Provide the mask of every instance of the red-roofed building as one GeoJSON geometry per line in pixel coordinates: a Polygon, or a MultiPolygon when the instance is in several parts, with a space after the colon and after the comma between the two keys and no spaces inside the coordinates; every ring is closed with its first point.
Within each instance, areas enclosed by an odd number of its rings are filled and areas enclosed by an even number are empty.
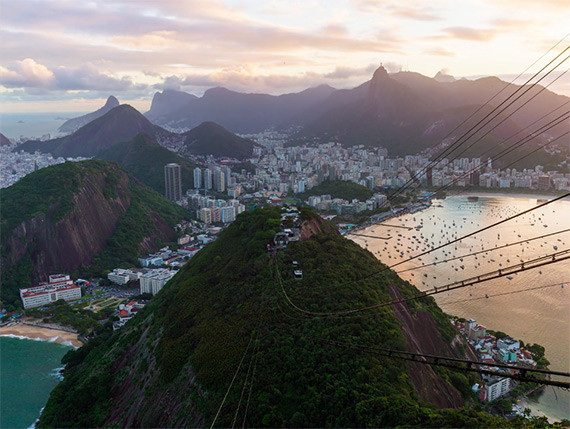
{"type": "Polygon", "coordinates": [[[81,298],[81,287],[73,283],[69,276],[65,274],[55,274],[49,276],[49,283],[43,282],[38,285],[33,287],[20,289],[20,295],[25,309],[37,307],[49,304],[58,300],[63,299],[67,301],[81,298]]]}

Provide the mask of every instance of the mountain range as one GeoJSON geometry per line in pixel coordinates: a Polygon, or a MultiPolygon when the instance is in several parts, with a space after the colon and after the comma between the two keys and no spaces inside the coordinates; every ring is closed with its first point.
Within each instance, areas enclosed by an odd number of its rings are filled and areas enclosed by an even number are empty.
{"type": "Polygon", "coordinates": [[[130,140],[140,133],[144,133],[155,138],[166,138],[172,134],[158,126],[154,125],[134,108],[129,105],[123,104],[112,109],[103,115],[83,126],[73,133],[67,136],[46,141],[27,141],[17,148],[30,152],[38,151],[51,154],[55,156],[72,157],[92,157],[116,143],[130,140]]]}
{"type": "Polygon", "coordinates": [[[335,91],[331,86],[323,85],[315,88],[311,88],[299,93],[275,96],[266,94],[245,94],[218,87],[207,90],[201,98],[179,91],[168,90],[154,95],[150,110],[145,114],[153,123],[160,124],[170,129],[187,130],[207,121],[215,122],[233,132],[243,134],[259,132],[271,128],[277,128],[300,121],[302,113],[327,99],[335,91]]]}
{"type": "Polygon", "coordinates": [[[9,139],[4,135],[1,132],[0,135],[0,146],[10,145],[11,144],[9,139]]]}
{"type": "Polygon", "coordinates": [[[104,106],[99,109],[95,111],[79,117],[70,119],[64,122],[58,129],[59,132],[64,133],[72,133],[76,131],[83,126],[96,119],[102,116],[120,104],[116,97],[112,96],[109,96],[104,106]]]}
{"type": "MultiPolygon", "coordinates": [[[[93,157],[116,161],[122,164],[122,157],[134,159],[134,148],[144,151],[136,156],[140,166],[138,170],[142,173],[142,166],[149,167],[149,172],[163,168],[155,163],[168,159],[192,169],[195,164],[183,161],[181,157],[159,145],[149,145],[149,141],[158,142],[180,142],[181,153],[191,155],[209,155],[240,159],[251,157],[255,143],[251,140],[242,138],[211,122],[206,122],[183,134],[175,134],[153,124],[132,106],[125,104],[116,107],[67,136],[46,141],[27,141],[17,148],[29,152],[39,151],[65,157],[93,157]],[[142,139],[121,149],[120,146],[131,141],[140,134],[145,134],[145,145],[142,139]],[[155,166],[150,168],[150,163],[155,166]]],[[[156,179],[150,186],[156,189],[156,179]]]]}
{"type": "MultiPolygon", "coordinates": [[[[517,85],[511,85],[495,77],[488,77],[475,80],[457,79],[440,73],[434,79],[412,72],[389,73],[381,66],[374,73],[370,80],[352,89],[335,89],[325,85],[308,89],[299,93],[276,96],[264,94],[242,94],[222,88],[209,89],[200,97],[173,90],[156,93],[146,116],[155,123],[169,128],[188,129],[203,121],[213,121],[232,132],[243,133],[255,133],[269,129],[300,129],[295,137],[298,142],[338,141],[345,145],[386,146],[392,154],[413,154],[437,144],[446,136],[453,140],[471,128],[482,115],[507,100],[511,101],[528,89],[527,94],[514,106],[500,115],[489,127],[496,124],[530,97],[536,97],[483,139],[478,148],[492,147],[499,140],[528,126],[538,118],[546,115],[543,123],[556,116],[548,113],[569,101],[568,97],[556,94],[540,86],[522,88],[517,85]],[[455,130],[458,125],[488,101],[488,106],[477,117],[455,130]]],[[[562,124],[548,132],[557,136],[567,129],[562,124]]]]}

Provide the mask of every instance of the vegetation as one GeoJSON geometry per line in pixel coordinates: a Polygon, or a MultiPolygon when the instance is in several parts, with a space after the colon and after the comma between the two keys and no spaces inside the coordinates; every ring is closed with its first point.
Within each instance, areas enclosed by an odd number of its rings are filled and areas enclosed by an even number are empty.
{"type": "Polygon", "coordinates": [[[99,325],[97,321],[109,316],[105,313],[100,313],[96,314],[88,310],[78,309],[74,309],[65,300],[61,299],[51,304],[44,310],[35,309],[27,310],[26,315],[37,318],[41,318],[44,323],[55,323],[60,325],[69,326],[77,330],[80,335],[85,335],[99,325]]]}
{"type": "MultiPolygon", "coordinates": [[[[69,162],[36,171],[8,188],[0,190],[0,197],[2,201],[1,219],[2,241],[2,259],[5,260],[6,250],[3,244],[15,227],[25,221],[40,215],[45,215],[45,222],[59,222],[75,209],[74,196],[79,193],[87,176],[100,175],[105,177],[102,193],[106,199],[116,198],[116,187],[123,172],[112,164],[102,161],[93,160],[76,163],[69,162]]],[[[166,199],[155,191],[130,178],[128,185],[131,201],[129,208],[120,216],[112,236],[108,239],[106,248],[94,258],[90,265],[79,267],[74,276],[89,277],[100,275],[103,270],[122,266],[135,266],[139,253],[139,247],[145,238],[157,236],[157,222],[165,222],[171,227],[184,218],[189,219],[189,212],[166,199]]],[[[21,259],[11,266],[4,264],[2,272],[2,299],[7,309],[14,309],[22,305],[17,289],[31,285],[34,246],[33,242],[21,259]]],[[[155,242],[156,248],[165,243],[155,242]]]]}
{"type": "Polygon", "coordinates": [[[183,189],[192,188],[194,184],[193,181],[193,169],[198,165],[183,158],[166,148],[160,145],[150,137],[144,134],[140,134],[130,141],[118,143],[99,153],[96,158],[116,162],[135,177],[161,194],[165,193],[164,170],[164,166],[169,163],[178,163],[181,167],[181,177],[183,189]]]}
{"type": "Polygon", "coordinates": [[[85,171],[78,163],[67,162],[47,168],[40,169],[24,177],[15,184],[5,189],[0,189],[0,199],[2,203],[2,209],[0,213],[0,222],[2,237],[8,237],[14,228],[24,221],[46,212],[50,207],[55,206],[56,210],[54,217],[56,221],[62,219],[73,207],[73,197],[78,191],[83,181],[85,171]]]}
{"type": "MultiPolygon", "coordinates": [[[[107,246],[103,252],[96,256],[89,267],[81,267],[77,273],[77,277],[93,277],[100,274],[104,270],[119,266],[128,267],[133,267],[138,264],[139,246],[145,237],[152,237],[157,227],[153,213],[160,214],[160,218],[164,220],[168,225],[173,226],[182,219],[189,219],[189,214],[186,210],[167,200],[153,190],[131,182],[130,188],[131,198],[131,204],[128,210],[120,217],[113,235],[107,242],[107,246]]],[[[156,248],[161,247],[164,243],[156,242],[156,248]]]]}
{"type": "Polygon", "coordinates": [[[253,150],[256,143],[251,140],[240,137],[221,126],[213,122],[204,122],[191,130],[185,133],[185,150],[189,153],[200,155],[212,155],[216,157],[226,157],[240,159],[245,159],[251,157],[253,150]]]}
{"type": "Polygon", "coordinates": [[[321,184],[314,187],[303,193],[300,193],[296,195],[299,199],[304,200],[313,195],[331,195],[332,198],[340,198],[348,200],[357,199],[361,201],[365,201],[373,195],[373,192],[367,188],[361,185],[351,181],[335,180],[330,181],[323,181],[321,184]]]}
{"type": "MultiPolygon", "coordinates": [[[[284,296],[281,284],[296,305],[310,311],[330,311],[363,306],[389,299],[389,285],[395,285],[404,296],[415,293],[415,289],[388,270],[370,278],[382,265],[368,252],[337,234],[323,232],[304,242],[294,243],[274,258],[266,252],[266,246],[280,226],[280,209],[273,207],[242,214],[210,244],[194,257],[132,321],[116,333],[98,337],[96,346],[90,344],[65,356],[67,366],[65,379],[53,391],[39,423],[40,427],[68,427],[125,426],[124,413],[134,416],[128,425],[149,427],[180,426],[205,426],[210,424],[242,359],[243,368],[254,365],[253,389],[250,397],[246,424],[254,427],[351,426],[508,426],[505,420],[472,410],[440,410],[419,400],[412,385],[406,362],[322,344],[317,338],[399,349],[405,348],[406,342],[399,320],[388,307],[344,317],[312,317],[295,310],[284,296]],[[291,260],[299,261],[304,277],[301,281],[293,279],[291,260]],[[169,406],[164,408],[164,394],[168,395],[169,406]]],[[[230,426],[239,403],[246,376],[244,369],[236,375],[234,390],[230,390],[216,425],[230,426]]],[[[435,318],[440,332],[430,332],[448,339],[454,335],[452,327],[431,298],[410,305],[412,312],[428,311],[435,318]]],[[[448,372],[445,376],[463,392],[470,381],[448,372]]],[[[322,231],[328,229],[313,213],[305,208],[303,218],[321,224],[322,231]]]]}

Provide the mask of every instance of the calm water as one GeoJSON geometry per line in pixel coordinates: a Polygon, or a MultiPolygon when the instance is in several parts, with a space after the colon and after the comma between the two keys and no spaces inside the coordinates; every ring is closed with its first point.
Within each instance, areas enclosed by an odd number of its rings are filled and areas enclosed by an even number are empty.
{"type": "Polygon", "coordinates": [[[46,403],[50,393],[60,380],[57,369],[61,367],[61,358],[72,347],[54,343],[7,337],[0,337],[0,427],[4,429],[11,428],[28,428],[35,422],[46,403]]]}
{"type": "MultiPolygon", "coordinates": [[[[527,343],[538,343],[546,347],[546,356],[553,370],[570,371],[570,261],[564,261],[541,268],[513,275],[511,280],[504,278],[489,281],[472,287],[433,296],[441,308],[447,313],[467,318],[471,317],[490,329],[503,331],[527,343]],[[517,293],[523,289],[543,287],[545,288],[517,293]]],[[[465,257],[451,262],[433,265],[442,260],[477,252],[570,228],[570,201],[559,201],[450,246],[394,268],[401,276],[422,290],[471,277],[554,252],[570,248],[570,232],[505,248],[465,257]]],[[[351,236],[353,240],[370,250],[384,263],[392,265],[428,249],[428,245],[437,246],[537,205],[537,199],[501,196],[480,196],[478,201],[471,201],[465,196],[456,196],[436,201],[433,206],[422,212],[396,218],[360,231],[360,233],[386,238],[379,239],[351,236]],[[397,228],[388,225],[415,227],[423,224],[420,230],[397,228]]],[[[531,408],[556,419],[570,418],[570,393],[548,386],[543,393],[531,400],[531,408]]]]}
{"type": "Polygon", "coordinates": [[[67,119],[83,115],[83,113],[73,112],[54,112],[52,113],[0,113],[0,132],[9,138],[19,139],[21,135],[30,138],[34,137],[39,138],[48,133],[54,138],[59,136],[57,130],[67,119]]]}

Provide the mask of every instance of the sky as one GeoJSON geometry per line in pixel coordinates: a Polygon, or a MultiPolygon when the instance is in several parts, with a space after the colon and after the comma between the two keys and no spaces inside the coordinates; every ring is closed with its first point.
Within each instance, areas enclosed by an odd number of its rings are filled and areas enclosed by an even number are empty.
{"type": "MultiPolygon", "coordinates": [[[[559,41],[567,36],[549,55],[528,71],[534,72],[569,45],[570,8],[565,0],[287,0],[0,0],[0,108],[2,112],[83,112],[98,109],[110,94],[144,112],[148,110],[154,93],[169,88],[201,95],[209,87],[222,86],[241,92],[288,93],[325,83],[337,88],[350,88],[367,81],[381,63],[389,72],[412,71],[432,77],[440,70],[457,78],[493,75],[511,80],[559,41]]],[[[548,89],[570,96],[570,79],[567,73],[548,89]]],[[[565,71],[569,61],[557,70],[565,71]]]]}

